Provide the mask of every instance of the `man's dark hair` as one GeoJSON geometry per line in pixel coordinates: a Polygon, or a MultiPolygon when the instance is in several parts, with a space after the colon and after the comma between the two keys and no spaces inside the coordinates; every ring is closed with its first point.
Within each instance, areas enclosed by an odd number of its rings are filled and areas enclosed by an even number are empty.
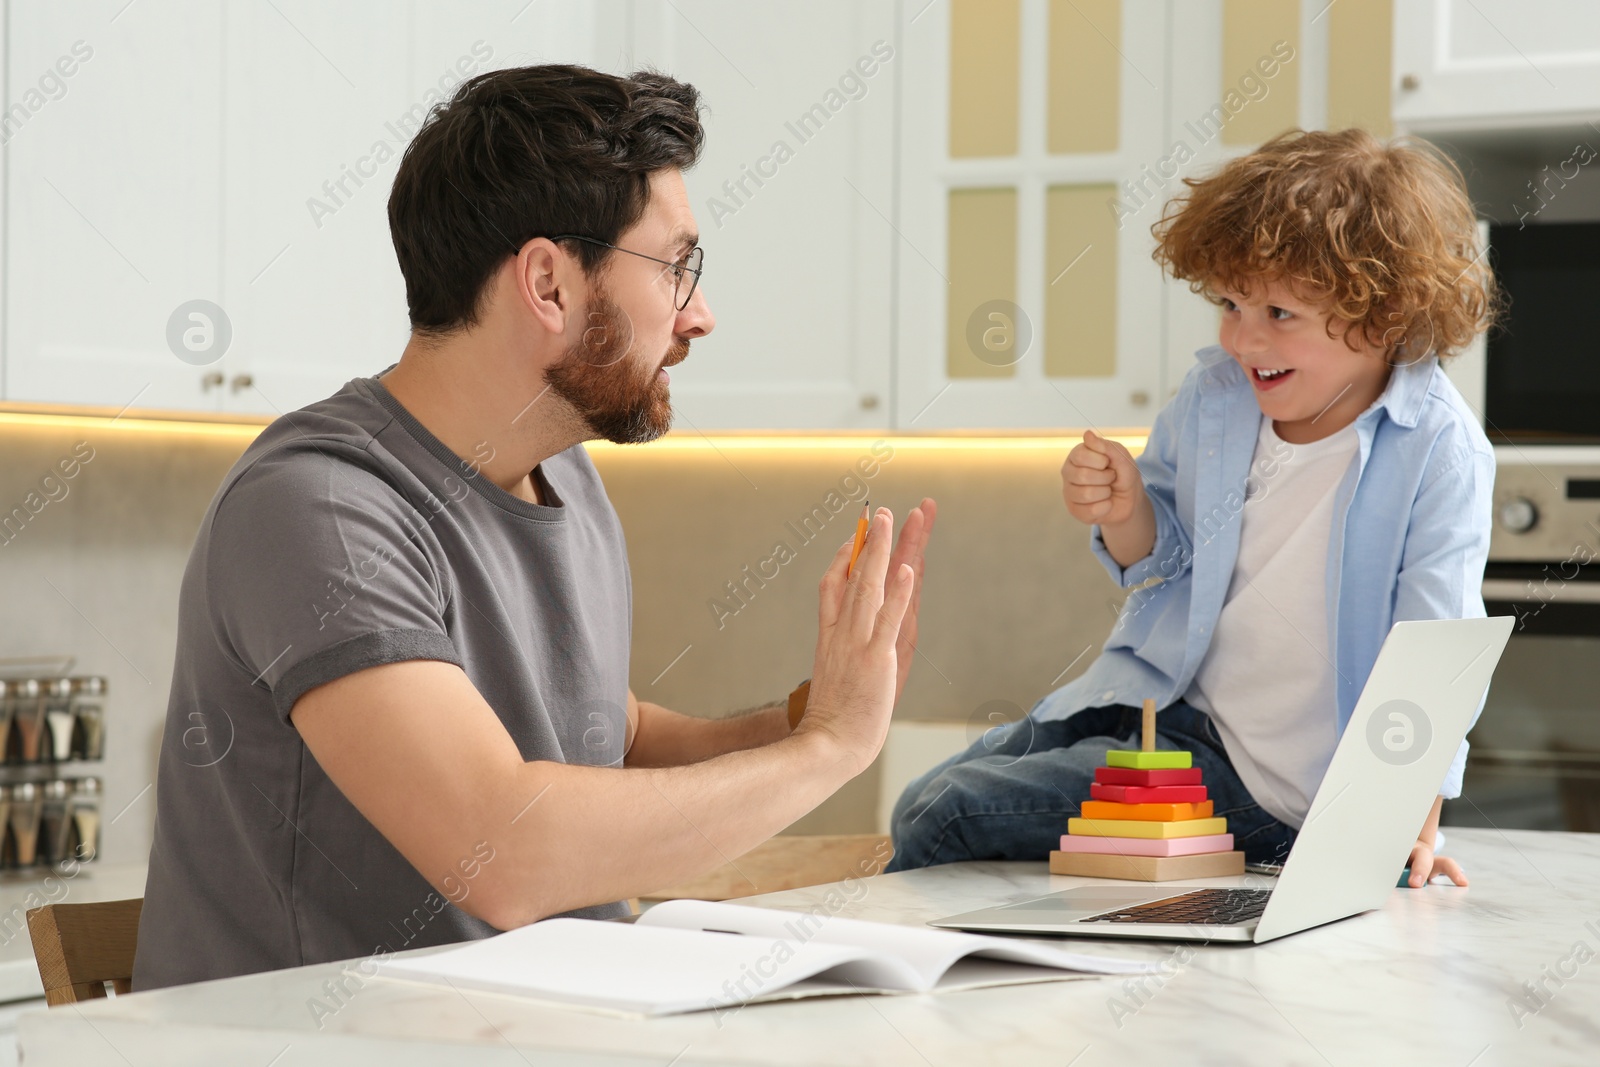
{"type": "MultiPolygon", "coordinates": [[[[485,72],[463,83],[449,101],[435,107],[403,154],[388,203],[391,234],[405,283],[412,330],[437,336],[475,324],[493,271],[530,239],[572,233],[611,243],[642,217],[648,202],[650,174],[666,168],[687,169],[697,160],[703,141],[696,88],[660,73],[644,71],[618,77],[580,66],[540,65],[485,72]]],[[[593,275],[611,251],[587,242],[570,242],[586,273],[593,275]]]]}

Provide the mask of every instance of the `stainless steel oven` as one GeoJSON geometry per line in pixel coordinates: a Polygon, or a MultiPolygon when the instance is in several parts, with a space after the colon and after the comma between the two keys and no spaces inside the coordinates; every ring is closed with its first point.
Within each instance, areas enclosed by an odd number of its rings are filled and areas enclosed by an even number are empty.
{"type": "Polygon", "coordinates": [[[1494,531],[1482,589],[1490,615],[1515,614],[1516,627],[1491,687],[1485,710],[1473,732],[1463,797],[1446,803],[1444,822],[1457,825],[1600,831],[1600,446],[1512,445],[1497,445],[1494,531]]]}

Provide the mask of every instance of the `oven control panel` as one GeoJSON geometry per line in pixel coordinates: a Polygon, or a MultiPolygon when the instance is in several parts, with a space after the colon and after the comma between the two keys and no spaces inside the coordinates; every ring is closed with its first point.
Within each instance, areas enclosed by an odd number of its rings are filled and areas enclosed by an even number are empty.
{"type": "Polygon", "coordinates": [[[1489,557],[1491,561],[1557,563],[1575,558],[1583,562],[1600,561],[1600,449],[1592,446],[1496,446],[1497,471],[1494,495],[1494,520],[1489,557]]]}

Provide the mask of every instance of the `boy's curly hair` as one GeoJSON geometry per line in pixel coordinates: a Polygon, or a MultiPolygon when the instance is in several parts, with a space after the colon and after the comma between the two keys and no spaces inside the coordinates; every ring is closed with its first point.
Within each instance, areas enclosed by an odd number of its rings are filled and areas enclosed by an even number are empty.
{"type": "Polygon", "coordinates": [[[1290,130],[1204,179],[1183,179],[1189,192],[1170,201],[1152,231],[1158,243],[1152,255],[1175,278],[1189,281],[1191,290],[1215,300],[1218,287],[1247,294],[1254,282],[1287,282],[1303,297],[1328,308],[1330,338],[1343,323],[1343,340],[1355,350],[1361,337],[1393,358],[1451,357],[1494,321],[1502,301],[1478,244],[1475,215],[1458,168],[1432,144],[1411,137],[1384,143],[1360,128],[1335,132],[1290,130]]]}

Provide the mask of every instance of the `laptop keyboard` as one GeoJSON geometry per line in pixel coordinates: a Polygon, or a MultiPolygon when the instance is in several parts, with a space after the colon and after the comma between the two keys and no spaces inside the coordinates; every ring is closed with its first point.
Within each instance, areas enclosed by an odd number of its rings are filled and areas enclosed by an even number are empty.
{"type": "Polygon", "coordinates": [[[1264,911],[1272,889],[1217,888],[1200,890],[1173,897],[1114,910],[1083,918],[1079,922],[1221,925],[1235,925],[1258,919],[1264,911]]]}

